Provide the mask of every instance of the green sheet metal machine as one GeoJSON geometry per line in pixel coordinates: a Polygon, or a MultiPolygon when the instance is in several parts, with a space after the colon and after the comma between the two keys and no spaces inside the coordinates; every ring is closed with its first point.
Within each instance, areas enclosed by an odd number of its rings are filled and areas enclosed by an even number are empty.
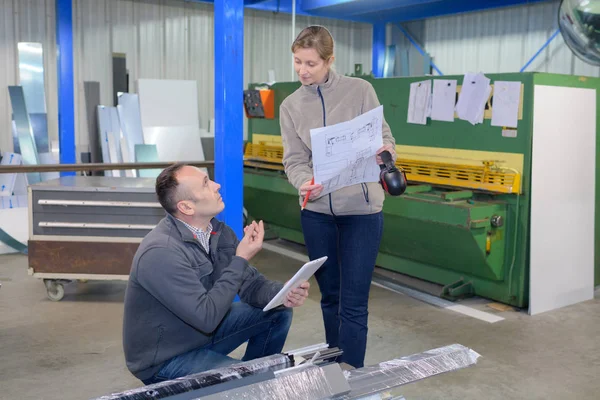
{"type": "MultiPolygon", "coordinates": [[[[407,123],[410,83],[431,79],[457,79],[456,99],[460,94],[464,76],[392,78],[376,79],[365,76],[373,85],[384,110],[384,114],[396,140],[398,157],[396,165],[404,170],[410,185],[401,197],[387,196],[384,206],[384,233],[377,262],[380,267],[441,285],[440,296],[451,299],[476,295],[518,307],[526,307],[528,303],[528,252],[534,84],[577,87],[600,88],[600,79],[533,73],[487,74],[493,88],[495,81],[521,81],[521,90],[517,129],[491,125],[494,90],[486,103],[483,123],[474,125],[455,116],[453,123],[428,119],[425,125],[407,123]]],[[[281,164],[282,150],[278,114],[279,104],[299,86],[299,83],[276,83],[268,89],[252,85],[247,94],[258,89],[264,107],[258,119],[249,113],[248,143],[245,150],[244,203],[250,217],[264,220],[276,236],[303,244],[297,191],[288,183],[281,164]]],[[[600,275],[596,260],[596,285],[600,275]]]]}

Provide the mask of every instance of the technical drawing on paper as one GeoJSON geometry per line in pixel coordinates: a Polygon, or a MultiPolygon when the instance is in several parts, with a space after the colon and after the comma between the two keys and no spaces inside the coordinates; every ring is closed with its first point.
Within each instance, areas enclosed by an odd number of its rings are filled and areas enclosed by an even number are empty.
{"type": "Polygon", "coordinates": [[[375,159],[375,155],[370,155],[370,148],[357,153],[357,159],[349,164],[347,167],[342,169],[342,172],[335,175],[331,178],[323,181],[324,191],[321,193],[326,194],[339,188],[363,182],[372,181],[369,177],[373,175],[373,171],[378,179],[379,168],[376,163],[375,159]]]}
{"type": "Polygon", "coordinates": [[[314,167],[319,170],[319,175],[323,177],[322,179],[326,180],[332,177],[338,176],[340,170],[344,170],[348,164],[347,160],[340,160],[326,163],[314,167]]]}
{"type": "Polygon", "coordinates": [[[322,196],[343,187],[364,182],[376,182],[379,178],[379,168],[376,162],[376,151],[383,146],[382,134],[383,106],[379,106],[375,109],[361,115],[350,121],[326,127],[311,130],[311,135],[315,183],[323,184],[324,188],[322,196]]]}
{"type": "Polygon", "coordinates": [[[352,151],[354,146],[352,145],[357,141],[367,138],[371,141],[375,140],[375,136],[376,132],[375,127],[378,122],[381,123],[380,119],[373,117],[373,119],[364,126],[356,130],[351,131],[335,132],[326,135],[326,154],[329,158],[334,155],[334,146],[336,154],[352,151]]]}

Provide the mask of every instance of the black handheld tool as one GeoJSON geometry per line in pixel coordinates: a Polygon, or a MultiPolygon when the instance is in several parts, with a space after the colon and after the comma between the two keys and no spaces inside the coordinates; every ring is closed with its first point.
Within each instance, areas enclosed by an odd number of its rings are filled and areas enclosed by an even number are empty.
{"type": "Polygon", "coordinates": [[[380,182],[384,190],[389,194],[393,196],[400,196],[406,191],[407,183],[405,173],[396,167],[389,151],[385,151],[380,154],[383,164],[379,166],[381,167],[380,176],[380,182]]]}

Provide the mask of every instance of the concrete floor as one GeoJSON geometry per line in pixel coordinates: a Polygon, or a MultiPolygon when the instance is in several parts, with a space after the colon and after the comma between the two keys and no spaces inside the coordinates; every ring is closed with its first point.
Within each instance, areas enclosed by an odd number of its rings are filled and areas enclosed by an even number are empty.
{"type": "MultiPolygon", "coordinates": [[[[485,306],[485,301],[471,300],[470,305],[504,316],[505,320],[493,324],[420,302],[413,298],[374,286],[371,291],[369,340],[366,363],[371,364],[455,343],[470,347],[483,356],[474,367],[434,377],[402,387],[394,392],[405,396],[406,400],[425,399],[600,399],[600,349],[598,338],[600,330],[600,304],[598,299],[534,317],[511,311],[498,313],[485,306]]],[[[121,343],[124,282],[98,282],[74,283],[67,286],[65,298],[60,302],[48,301],[42,281],[27,275],[27,258],[20,255],[2,255],[0,262],[0,399],[85,399],[142,386],[125,368],[121,343]]],[[[286,349],[291,349],[324,341],[317,286],[313,280],[313,289],[306,305],[296,311],[286,349]]],[[[302,262],[264,250],[256,257],[254,264],[270,278],[284,280],[290,277],[302,262]]],[[[234,353],[242,354],[242,347],[234,353]]]]}

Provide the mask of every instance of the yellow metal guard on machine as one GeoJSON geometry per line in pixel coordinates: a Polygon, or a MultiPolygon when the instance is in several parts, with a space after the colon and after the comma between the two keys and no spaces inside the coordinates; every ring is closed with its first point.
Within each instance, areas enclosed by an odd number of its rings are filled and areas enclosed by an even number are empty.
{"type": "Polygon", "coordinates": [[[520,185],[520,175],[515,172],[494,167],[493,161],[485,161],[482,166],[476,166],[414,160],[398,159],[395,164],[405,171],[408,181],[450,186],[503,193],[518,193],[520,185]]]}
{"type": "MultiPolygon", "coordinates": [[[[484,161],[482,166],[403,159],[397,158],[396,166],[404,170],[409,182],[425,183],[502,193],[518,193],[520,186],[520,174],[515,171],[496,167],[494,161],[484,161]]],[[[283,147],[276,143],[261,142],[257,143],[247,143],[245,151],[245,165],[275,170],[282,170],[283,147]]]]}

